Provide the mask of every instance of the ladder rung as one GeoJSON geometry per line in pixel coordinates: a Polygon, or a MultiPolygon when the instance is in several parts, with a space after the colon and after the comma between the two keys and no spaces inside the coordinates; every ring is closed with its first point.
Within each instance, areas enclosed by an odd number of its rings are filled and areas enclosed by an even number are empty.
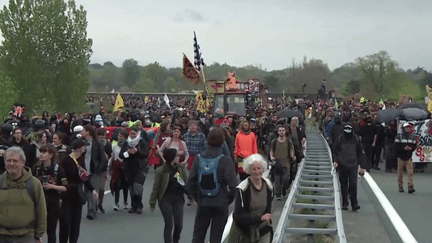
{"type": "Polygon", "coordinates": [[[303,174],[302,173],[301,178],[308,179],[319,179],[332,178],[332,175],[331,174],[325,175],[315,175],[303,174]]]}
{"type": "Polygon", "coordinates": [[[318,209],[335,209],[335,208],[334,204],[317,204],[299,203],[293,203],[293,206],[296,207],[301,208],[318,209]]]}
{"type": "Polygon", "coordinates": [[[305,165],[316,165],[318,166],[323,165],[327,166],[331,163],[327,162],[315,162],[306,160],[305,163],[305,165]]]}
{"type": "Polygon", "coordinates": [[[285,228],[285,232],[291,234],[330,234],[332,235],[337,234],[337,229],[330,229],[312,228],[285,228]]]}
{"type": "Polygon", "coordinates": [[[306,180],[300,179],[300,183],[304,184],[323,185],[333,185],[333,182],[331,181],[320,181],[310,180],[306,180]]]}
{"type": "Polygon", "coordinates": [[[329,188],[317,187],[312,187],[300,186],[298,187],[299,191],[329,191],[327,192],[333,191],[333,188],[329,188]]]}
{"type": "Polygon", "coordinates": [[[296,198],[301,199],[319,200],[334,200],[334,196],[330,196],[314,195],[308,195],[302,194],[298,194],[297,193],[296,198]]]}
{"type": "Polygon", "coordinates": [[[328,170],[330,169],[331,171],[332,167],[330,166],[319,166],[305,165],[304,168],[307,169],[315,169],[324,170],[328,170]]]}
{"type": "Polygon", "coordinates": [[[331,221],[335,220],[336,216],[334,215],[322,215],[304,214],[288,214],[288,219],[292,219],[307,220],[324,221],[331,221]]]}
{"type": "Polygon", "coordinates": [[[327,171],[312,169],[303,169],[303,172],[310,173],[326,174],[330,175],[330,172],[332,171],[328,171],[327,169],[327,171]]]}

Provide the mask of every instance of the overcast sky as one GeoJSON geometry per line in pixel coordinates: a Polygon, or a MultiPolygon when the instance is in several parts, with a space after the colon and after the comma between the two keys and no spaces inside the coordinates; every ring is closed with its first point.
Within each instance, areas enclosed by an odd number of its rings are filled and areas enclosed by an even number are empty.
{"type": "Polygon", "coordinates": [[[241,0],[189,1],[153,0],[75,0],[78,5],[83,5],[87,12],[88,28],[88,37],[93,39],[93,52],[91,63],[113,62],[117,66],[121,66],[124,60],[134,58],[141,66],[156,61],[166,67],[181,67],[182,51],[193,60],[193,30],[196,32],[204,61],[209,65],[215,62],[240,67],[251,64],[260,65],[268,70],[279,70],[290,66],[293,60],[302,61],[303,57],[321,59],[333,70],[348,62],[354,62],[356,58],[386,50],[391,56],[405,70],[419,66],[432,71],[432,1],[428,0],[331,0],[327,1],[317,0],[241,0]]]}

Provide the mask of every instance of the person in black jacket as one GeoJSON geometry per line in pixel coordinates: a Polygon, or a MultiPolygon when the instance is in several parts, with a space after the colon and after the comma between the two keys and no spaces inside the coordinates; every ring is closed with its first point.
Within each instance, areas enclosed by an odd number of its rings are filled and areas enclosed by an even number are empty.
{"type": "Polygon", "coordinates": [[[86,142],[80,138],[71,143],[72,153],[64,158],[61,164],[64,170],[67,181],[66,187],[67,191],[61,196],[62,202],[61,206],[59,239],[60,243],[70,243],[74,243],[78,242],[83,204],[85,204],[85,200],[80,196],[79,190],[82,190],[82,196],[84,193],[83,185],[88,190],[92,192],[92,196],[97,202],[98,193],[92,185],[89,179],[83,182],[79,175],[78,165],[88,171],[84,162],[84,158],[86,149],[86,142]]]}
{"type": "Polygon", "coordinates": [[[404,192],[403,185],[403,171],[405,167],[408,175],[408,193],[412,193],[415,192],[413,185],[413,170],[412,153],[416,148],[416,141],[413,135],[410,133],[411,129],[411,124],[407,122],[402,125],[402,133],[397,135],[395,139],[395,148],[398,164],[398,180],[399,192],[404,192]]]}
{"type": "Polygon", "coordinates": [[[338,169],[339,174],[339,178],[341,186],[342,202],[342,209],[347,211],[349,203],[348,200],[348,194],[351,201],[352,210],[355,211],[360,209],[357,199],[357,180],[358,168],[359,164],[361,168],[361,173],[364,173],[364,160],[363,162],[364,156],[362,146],[357,136],[353,134],[353,130],[352,125],[346,124],[344,127],[344,134],[340,136],[337,140],[332,152],[333,154],[334,167],[338,169]]]}
{"type": "Polygon", "coordinates": [[[260,154],[254,154],[245,159],[244,164],[246,173],[251,174],[248,178],[242,181],[237,187],[235,206],[233,216],[233,225],[230,232],[228,242],[257,242],[268,243],[272,241],[273,231],[271,224],[272,214],[271,214],[273,195],[273,190],[272,183],[268,179],[263,177],[263,174],[267,167],[267,162],[260,154]]]}
{"type": "Polygon", "coordinates": [[[143,187],[149,168],[148,166],[147,159],[149,152],[149,144],[143,139],[139,135],[139,130],[137,127],[133,127],[131,130],[128,138],[123,145],[119,157],[123,160],[125,177],[128,184],[129,189],[131,197],[131,208],[128,213],[134,213],[141,214],[142,212],[143,205],[142,201],[143,187]]]}

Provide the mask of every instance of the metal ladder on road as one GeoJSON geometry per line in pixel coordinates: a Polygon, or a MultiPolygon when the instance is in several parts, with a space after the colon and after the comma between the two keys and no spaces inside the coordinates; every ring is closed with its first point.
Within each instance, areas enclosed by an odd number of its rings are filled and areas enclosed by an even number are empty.
{"type": "Polygon", "coordinates": [[[295,180],[292,183],[291,190],[284,207],[277,227],[274,234],[273,243],[300,242],[334,242],[347,243],[346,239],[342,219],[340,196],[339,182],[333,167],[331,153],[327,143],[322,136],[315,132],[309,132],[307,135],[307,147],[304,159],[299,165],[295,180]]]}

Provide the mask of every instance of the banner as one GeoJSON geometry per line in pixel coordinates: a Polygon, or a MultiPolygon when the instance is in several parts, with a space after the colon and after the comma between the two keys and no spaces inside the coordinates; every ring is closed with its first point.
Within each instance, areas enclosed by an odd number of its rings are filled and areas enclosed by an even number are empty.
{"type": "MultiPolygon", "coordinates": [[[[413,152],[412,159],[414,163],[419,163],[432,162],[432,119],[427,120],[411,121],[409,122],[415,125],[411,128],[411,132],[414,136],[417,142],[417,149],[413,152]]],[[[402,125],[408,121],[400,120],[398,123],[398,128],[397,132],[402,134],[402,125]]]]}
{"type": "Polygon", "coordinates": [[[182,77],[186,79],[191,81],[194,84],[198,84],[200,80],[200,76],[198,71],[197,70],[184,53],[183,56],[183,64],[182,77]]]}

